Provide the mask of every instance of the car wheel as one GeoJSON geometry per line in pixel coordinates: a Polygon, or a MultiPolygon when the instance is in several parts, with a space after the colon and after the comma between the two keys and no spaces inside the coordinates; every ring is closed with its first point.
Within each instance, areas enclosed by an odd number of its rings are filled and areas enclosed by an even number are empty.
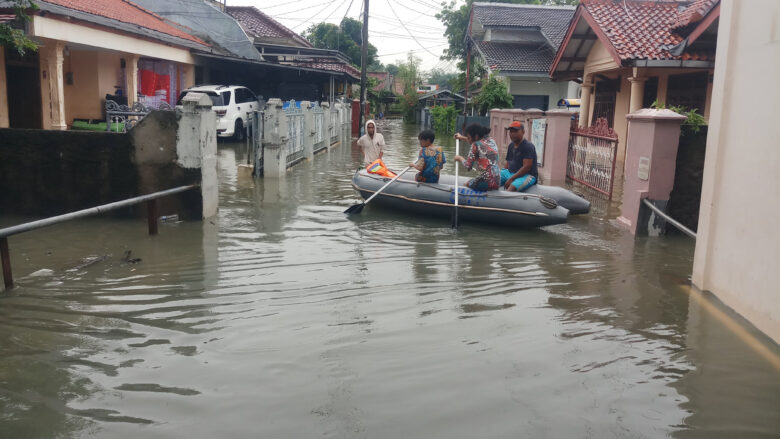
{"type": "Polygon", "coordinates": [[[241,141],[245,140],[245,136],[246,134],[244,129],[243,122],[239,119],[237,119],[235,123],[235,129],[233,139],[236,141],[241,141]]]}

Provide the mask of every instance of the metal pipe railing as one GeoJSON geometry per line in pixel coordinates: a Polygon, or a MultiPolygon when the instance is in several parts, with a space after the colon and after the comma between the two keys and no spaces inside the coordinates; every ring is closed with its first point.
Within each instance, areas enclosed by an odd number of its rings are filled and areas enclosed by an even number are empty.
{"type": "Polygon", "coordinates": [[[651,203],[649,199],[645,198],[641,201],[655,213],[668,222],[687,235],[695,239],[697,238],[697,234],[669,216],[657,207],[651,203]]]}
{"type": "Polygon", "coordinates": [[[156,235],[158,231],[157,212],[157,199],[191,190],[200,187],[197,183],[144,195],[64,214],[5,228],[0,229],[0,257],[2,265],[4,284],[7,289],[13,286],[13,281],[10,262],[10,255],[7,238],[14,235],[30,231],[76,219],[99,214],[145,202],[147,203],[147,222],[150,235],[156,235]]]}

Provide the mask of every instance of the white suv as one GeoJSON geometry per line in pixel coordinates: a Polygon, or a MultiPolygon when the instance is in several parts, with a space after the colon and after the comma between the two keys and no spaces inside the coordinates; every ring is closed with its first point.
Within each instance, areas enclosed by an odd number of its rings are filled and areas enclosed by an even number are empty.
{"type": "Polygon", "coordinates": [[[216,115],[217,125],[216,129],[218,137],[231,137],[235,140],[244,140],[246,133],[245,127],[252,125],[252,113],[260,108],[260,102],[253,92],[246,87],[238,86],[212,85],[201,85],[192,87],[181,92],[178,104],[188,92],[204,93],[211,98],[216,115]]]}

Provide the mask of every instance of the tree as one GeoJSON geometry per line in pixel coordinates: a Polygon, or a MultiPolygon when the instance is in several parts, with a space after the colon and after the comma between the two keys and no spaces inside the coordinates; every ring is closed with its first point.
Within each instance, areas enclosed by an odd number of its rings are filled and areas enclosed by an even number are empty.
{"type": "Polygon", "coordinates": [[[385,67],[387,72],[394,76],[396,76],[398,73],[399,67],[394,64],[390,63],[392,64],[387,64],[385,67]]]}
{"type": "Polygon", "coordinates": [[[406,62],[399,63],[395,81],[400,81],[403,85],[403,95],[399,98],[404,113],[404,117],[408,120],[414,120],[414,109],[417,104],[417,86],[421,81],[419,67],[421,60],[419,57],[414,56],[412,52],[409,52],[406,62]]]}
{"type": "Polygon", "coordinates": [[[475,97],[474,102],[477,105],[479,113],[485,115],[490,109],[499,108],[512,108],[513,102],[513,97],[508,93],[506,84],[498,79],[495,75],[491,75],[479,94],[475,97]]]}
{"type": "MultiPolygon", "coordinates": [[[[27,50],[35,51],[38,47],[36,43],[25,35],[23,30],[19,29],[12,24],[4,23],[0,23],[0,45],[10,48],[15,49],[20,55],[24,55],[27,50]]],[[[28,9],[35,10],[39,8],[30,0],[11,0],[16,17],[13,23],[19,24],[31,20],[26,12],[28,9]]]]}
{"type": "MultiPolygon", "coordinates": [[[[316,48],[320,48],[337,50],[347,55],[353,65],[360,66],[361,62],[361,53],[362,37],[361,35],[362,23],[351,18],[345,17],[339,26],[328,23],[321,23],[310,26],[303,34],[316,48]]],[[[376,47],[368,42],[367,55],[367,66],[375,65],[379,61],[376,57],[377,51],[376,47]]]]}
{"type": "Polygon", "coordinates": [[[441,69],[433,69],[427,73],[427,84],[435,84],[442,88],[448,87],[452,87],[451,81],[456,78],[459,74],[452,72],[446,72],[441,69]]]}

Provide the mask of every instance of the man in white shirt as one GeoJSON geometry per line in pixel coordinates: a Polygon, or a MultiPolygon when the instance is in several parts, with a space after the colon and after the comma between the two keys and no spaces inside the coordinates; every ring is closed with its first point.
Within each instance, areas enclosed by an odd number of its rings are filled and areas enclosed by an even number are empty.
{"type": "Polygon", "coordinates": [[[376,132],[376,123],[372,120],[368,120],[365,125],[366,134],[359,138],[357,143],[364,155],[364,161],[366,165],[371,163],[378,159],[382,158],[385,145],[385,142],[382,134],[376,132]]]}

